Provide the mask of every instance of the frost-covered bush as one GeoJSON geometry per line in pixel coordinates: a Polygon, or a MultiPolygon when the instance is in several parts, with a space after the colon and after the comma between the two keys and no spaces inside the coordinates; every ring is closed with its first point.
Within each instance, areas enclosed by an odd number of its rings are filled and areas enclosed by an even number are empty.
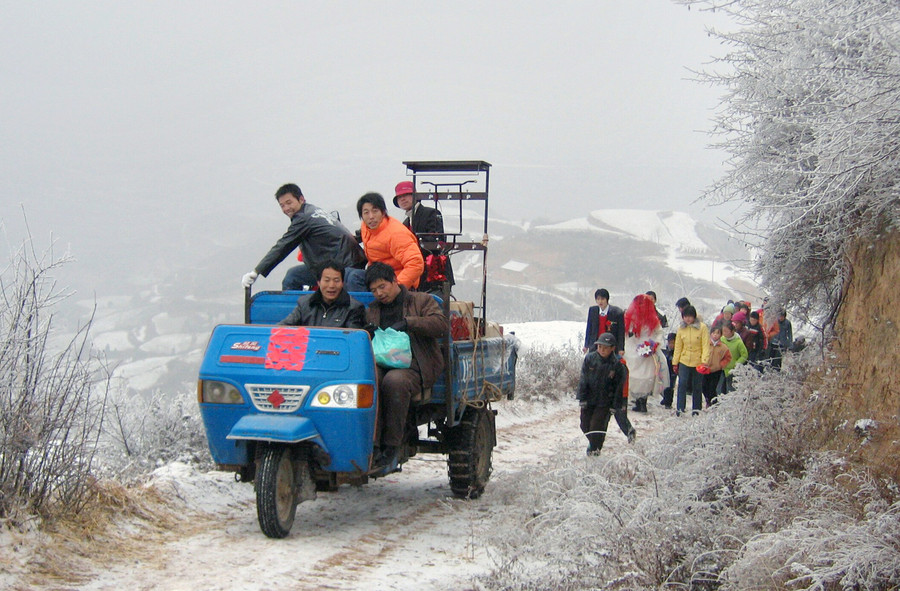
{"type": "Polygon", "coordinates": [[[507,496],[508,509],[486,525],[487,539],[496,552],[497,570],[481,583],[487,589],[633,589],[637,588],[720,589],[877,589],[900,585],[900,542],[899,503],[891,504],[864,475],[852,472],[836,456],[807,449],[802,422],[809,401],[801,386],[804,373],[768,372],[762,376],[749,369],[740,376],[738,391],[720,398],[721,402],[698,418],[674,418],[626,452],[574,458],[560,453],[550,465],[513,479],[495,483],[491,494],[507,496]]]}
{"type": "Polygon", "coordinates": [[[171,461],[180,461],[207,466],[211,465],[204,428],[200,417],[195,394],[182,392],[173,394],[157,392],[150,396],[122,392],[112,398],[105,430],[103,462],[106,468],[121,476],[132,476],[145,473],[171,461]]]}
{"type": "Polygon", "coordinates": [[[709,191],[712,202],[739,204],[747,214],[735,227],[760,249],[755,266],[765,288],[777,301],[789,304],[814,326],[831,327],[841,304],[843,283],[850,273],[848,254],[859,243],[875,240],[885,225],[900,223],[900,63],[897,40],[900,35],[900,3],[880,0],[675,0],[680,3],[716,9],[729,14],[734,25],[718,35],[730,50],[703,79],[726,88],[714,131],[719,146],[731,153],[729,172],[709,191]]]}
{"type": "Polygon", "coordinates": [[[572,341],[562,346],[548,345],[535,345],[520,351],[516,369],[516,399],[538,401],[559,400],[574,396],[578,385],[581,367],[584,357],[579,346],[572,341]]]}
{"type": "Polygon", "coordinates": [[[38,255],[29,241],[11,255],[8,265],[0,271],[0,453],[0,517],[9,516],[19,509],[47,517],[79,511],[91,488],[97,443],[105,410],[108,375],[99,359],[91,356],[88,344],[89,322],[68,338],[54,330],[53,312],[68,295],[54,283],[53,274],[67,261],[66,257],[54,257],[52,250],[38,255]]]}

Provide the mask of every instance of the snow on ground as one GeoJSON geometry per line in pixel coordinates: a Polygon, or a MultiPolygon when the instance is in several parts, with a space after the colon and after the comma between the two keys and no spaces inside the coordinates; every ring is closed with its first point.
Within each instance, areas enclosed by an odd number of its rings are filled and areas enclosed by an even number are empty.
{"type": "MultiPolygon", "coordinates": [[[[344,485],[335,493],[319,493],[317,500],[300,504],[292,533],[283,540],[268,539],[258,530],[253,485],[235,482],[232,473],[199,471],[188,464],[173,463],[155,470],[148,483],[165,501],[164,511],[179,516],[163,531],[148,532],[124,522],[115,533],[125,539],[120,545],[101,538],[94,543],[104,547],[82,552],[87,558],[72,570],[73,581],[45,580],[28,575],[28,565],[39,563],[54,550],[35,534],[0,535],[0,556],[15,542],[20,557],[32,554],[39,560],[0,561],[11,572],[0,577],[0,582],[14,588],[46,590],[63,588],[90,591],[136,589],[245,591],[326,589],[349,590],[456,590],[471,587],[473,578],[497,568],[486,541],[496,523],[486,518],[500,513],[512,497],[491,493],[492,486],[505,482],[516,483],[523,470],[543,469],[560,454],[584,461],[584,438],[578,427],[578,408],[572,399],[546,404],[506,401],[497,404],[498,443],[493,453],[493,476],[482,497],[471,502],[453,498],[448,487],[446,457],[423,453],[411,459],[400,472],[357,488],[344,485]]],[[[505,324],[506,331],[515,331],[522,344],[522,354],[548,346],[580,345],[582,322],[542,322],[505,324]]],[[[642,438],[670,416],[657,405],[649,414],[630,417],[642,438]]],[[[625,437],[617,430],[609,436],[603,453],[621,453],[628,448],[625,437]]]]}
{"type": "Polygon", "coordinates": [[[179,333],[184,331],[187,324],[188,319],[182,316],[174,317],[167,312],[163,312],[155,315],[151,320],[157,333],[161,334],[172,333],[179,333]]]}
{"type": "Polygon", "coordinates": [[[590,231],[599,233],[614,234],[618,234],[618,232],[604,228],[599,227],[595,224],[591,222],[589,218],[576,218],[552,224],[537,226],[536,229],[562,230],[579,231],[590,231]]]}
{"type": "Polygon", "coordinates": [[[176,356],[162,356],[143,359],[118,366],[113,373],[113,378],[126,383],[128,387],[138,391],[150,390],[159,380],[160,376],[164,374],[167,364],[180,357],[176,356]]]}
{"type": "Polygon", "coordinates": [[[666,266],[682,274],[698,279],[715,282],[716,271],[718,271],[720,283],[728,276],[733,275],[733,273],[727,273],[725,265],[709,259],[681,258],[673,251],[669,250],[667,254],[666,266]]]}
{"type": "Polygon", "coordinates": [[[696,221],[688,214],[683,212],[621,209],[607,209],[591,212],[590,218],[617,229],[624,233],[646,241],[668,246],[683,252],[698,254],[708,252],[708,247],[695,231],[696,221]]]}
{"type": "Polygon", "coordinates": [[[503,325],[505,334],[514,333],[521,343],[520,355],[532,349],[563,348],[570,345],[576,348],[580,348],[583,342],[585,326],[583,322],[567,321],[550,321],[546,322],[508,323],[503,325]]]}
{"type": "Polygon", "coordinates": [[[139,347],[140,351],[156,355],[176,355],[181,352],[189,350],[195,339],[195,335],[184,333],[177,333],[173,334],[165,334],[151,339],[139,347]]]}
{"type": "MultiPolygon", "coordinates": [[[[185,525],[167,536],[146,542],[156,548],[149,559],[137,563],[125,561],[104,564],[76,589],[87,591],[118,591],[122,589],[237,590],[310,589],[418,591],[422,589],[451,590],[470,588],[472,579],[497,567],[486,544],[488,517],[499,512],[510,499],[491,496],[491,483],[480,500],[461,501],[450,496],[444,457],[422,455],[405,464],[404,471],[357,488],[342,486],[336,493],[319,493],[317,500],[300,504],[292,533],[284,540],[267,539],[258,529],[252,485],[235,482],[229,473],[202,473],[184,464],[167,465],[153,473],[152,485],[169,499],[173,507],[183,506],[185,525]]],[[[546,464],[561,453],[583,459],[584,441],[578,427],[578,411],[572,400],[543,406],[513,402],[498,404],[498,444],[494,451],[492,484],[515,478],[524,470],[546,464]]],[[[669,415],[656,407],[650,414],[631,418],[641,436],[659,425],[669,415]]],[[[626,437],[617,431],[611,434],[604,449],[610,454],[627,450],[626,437]]]]}
{"type": "Polygon", "coordinates": [[[119,330],[115,331],[103,332],[92,337],[93,346],[100,351],[111,351],[120,352],[134,349],[134,345],[131,340],[129,331],[119,330]]]}

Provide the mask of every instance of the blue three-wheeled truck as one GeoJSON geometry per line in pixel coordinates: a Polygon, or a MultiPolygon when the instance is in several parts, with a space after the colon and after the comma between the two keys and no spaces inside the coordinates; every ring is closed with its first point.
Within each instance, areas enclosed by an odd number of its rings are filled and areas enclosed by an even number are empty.
{"type": "MultiPolygon", "coordinates": [[[[315,499],[317,491],[335,491],[342,483],[360,485],[385,473],[373,465],[375,426],[379,402],[375,362],[369,334],[364,330],[277,326],[292,311],[301,292],[263,292],[252,295],[246,290],[245,324],[217,326],[213,331],[199,372],[198,399],[212,456],[219,469],[236,472],[237,480],[255,483],[258,519],[263,534],[277,539],[288,536],[300,501],[315,499]]],[[[440,161],[432,162],[404,162],[415,187],[417,199],[442,207],[446,219],[459,221],[442,235],[419,235],[423,250],[442,258],[461,253],[481,259],[481,302],[453,301],[449,281],[444,277],[442,292],[434,296],[451,321],[442,346],[446,368],[441,380],[413,400],[408,414],[405,441],[399,452],[400,465],[418,452],[447,454],[450,489],[456,497],[475,498],[482,493],[491,472],[491,458],[496,439],[494,401],[513,398],[515,386],[516,341],[513,335],[503,335],[500,326],[485,321],[489,163],[481,161],[440,161]],[[464,207],[483,205],[483,235],[479,241],[469,241],[463,231],[464,207]],[[470,184],[479,191],[466,191],[470,184]]],[[[373,298],[370,293],[351,294],[367,305],[373,298]]]]}

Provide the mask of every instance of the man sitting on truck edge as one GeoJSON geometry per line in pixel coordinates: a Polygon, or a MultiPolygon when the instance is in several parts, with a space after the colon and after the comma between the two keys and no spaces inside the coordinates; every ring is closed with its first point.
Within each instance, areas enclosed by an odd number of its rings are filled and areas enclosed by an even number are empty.
{"type": "Polygon", "coordinates": [[[411,291],[399,284],[395,271],[390,265],[382,262],[374,262],[366,271],[366,283],[374,298],[366,312],[366,320],[375,328],[392,328],[409,334],[412,359],[410,369],[393,369],[377,368],[380,415],[376,427],[376,441],[381,443],[380,453],[376,457],[376,464],[385,468],[385,474],[397,469],[398,450],[403,440],[404,428],[411,399],[434,384],[444,369],[444,360],[437,340],[446,335],[449,329],[448,319],[432,296],[425,293],[411,291]]]}
{"type": "Polygon", "coordinates": [[[328,261],[316,270],[318,291],[300,297],[296,308],[284,319],[279,323],[280,325],[349,328],[362,329],[365,324],[365,308],[363,304],[352,297],[344,288],[344,266],[336,261],[328,261]]]}
{"type": "Polygon", "coordinates": [[[366,257],[352,233],[330,214],[306,200],[297,184],[285,184],[277,190],[275,196],[283,212],[291,221],[289,228],[252,271],[243,276],[242,285],[247,288],[261,275],[265,277],[299,245],[304,262],[288,270],[282,283],[282,290],[296,290],[316,283],[315,269],[331,259],[345,265],[348,291],[365,291],[364,272],[366,257]]]}

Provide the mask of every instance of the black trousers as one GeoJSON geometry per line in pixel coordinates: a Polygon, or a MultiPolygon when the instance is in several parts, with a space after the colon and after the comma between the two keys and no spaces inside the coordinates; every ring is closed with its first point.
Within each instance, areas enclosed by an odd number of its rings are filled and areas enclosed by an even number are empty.
{"type": "Polygon", "coordinates": [[[717,402],[717,397],[725,391],[725,378],[724,371],[719,371],[710,373],[703,376],[703,380],[702,391],[706,402],[707,408],[717,402]]]}
{"type": "Polygon", "coordinates": [[[614,411],[609,406],[601,405],[591,405],[581,408],[580,421],[580,426],[582,431],[586,436],[589,442],[589,452],[595,452],[600,451],[604,442],[609,421],[614,411]]]}
{"type": "Polygon", "coordinates": [[[614,417],[620,429],[627,438],[634,430],[634,429],[627,415],[627,398],[624,402],[622,407],[618,409],[613,409],[614,417]]]}
{"type": "Polygon", "coordinates": [[[380,441],[382,445],[399,447],[403,441],[404,429],[411,399],[421,391],[421,377],[417,371],[410,369],[385,369],[378,366],[377,370],[379,386],[379,417],[376,423],[376,442],[380,441]]]}

